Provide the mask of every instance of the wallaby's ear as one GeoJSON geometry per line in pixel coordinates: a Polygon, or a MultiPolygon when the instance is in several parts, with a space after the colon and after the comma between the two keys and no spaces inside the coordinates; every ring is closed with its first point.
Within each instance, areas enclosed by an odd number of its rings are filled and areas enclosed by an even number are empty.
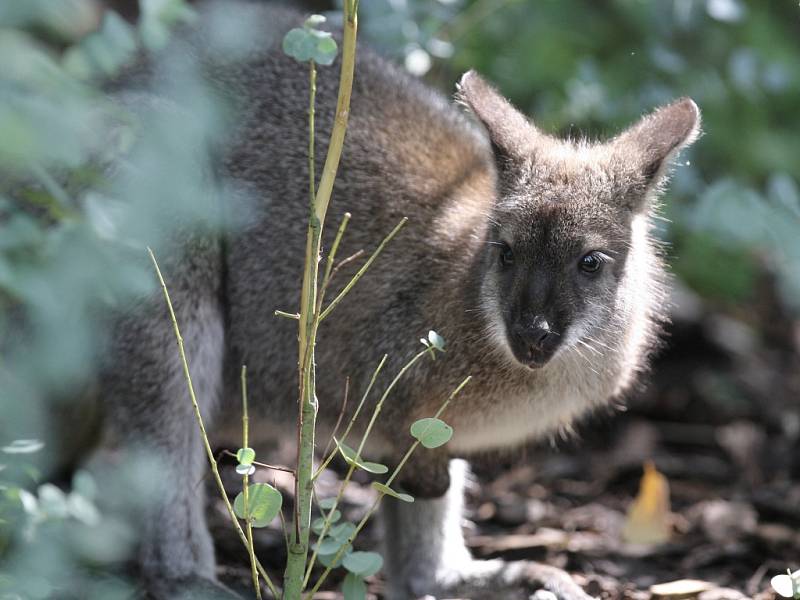
{"type": "Polygon", "coordinates": [[[507,100],[472,69],[464,74],[458,84],[456,100],[468,107],[486,128],[499,166],[502,168],[505,163],[531,155],[535,139],[539,134],[533,124],[507,100]]]}
{"type": "Polygon", "coordinates": [[[644,179],[645,185],[649,187],[656,185],[670,165],[670,161],[680,150],[693,142],[700,134],[700,112],[696,104],[689,98],[683,98],[663,107],[644,117],[636,124],[611,141],[612,151],[617,160],[626,168],[635,170],[637,176],[644,179]]]}

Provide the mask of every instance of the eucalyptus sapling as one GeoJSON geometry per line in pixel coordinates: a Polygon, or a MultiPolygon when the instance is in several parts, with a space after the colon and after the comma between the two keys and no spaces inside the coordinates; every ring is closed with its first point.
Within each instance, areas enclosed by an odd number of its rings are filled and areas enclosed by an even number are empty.
{"type": "MultiPolygon", "coordinates": [[[[411,495],[394,490],[391,485],[420,444],[429,449],[438,448],[449,441],[453,433],[453,429],[439,418],[459,392],[467,385],[471,378],[467,376],[450,394],[433,417],[421,419],[412,424],[410,432],[415,441],[406,452],[385,483],[373,482],[372,487],[378,492],[378,496],[357,525],[342,539],[337,539],[338,549],[328,560],[328,565],[308,594],[305,600],[310,600],[325,580],[330,572],[340,562],[348,571],[350,591],[345,590],[345,596],[348,600],[358,597],[363,585],[360,581],[370,569],[359,570],[360,565],[368,563],[371,567],[377,565],[375,572],[382,566],[382,560],[377,553],[360,553],[356,559],[348,565],[347,558],[352,555],[349,551],[354,539],[378,509],[383,498],[388,495],[404,502],[415,502],[411,495]]],[[[431,342],[429,348],[426,344],[426,350],[416,355],[397,376],[379,401],[379,405],[384,401],[393,386],[407,369],[420,357],[433,349],[443,351],[443,339],[434,332],[430,332],[429,339],[435,339],[436,346],[431,342]]],[[[342,486],[346,485],[359,457],[358,451],[342,486]]],[[[336,499],[329,506],[332,514],[341,498],[343,486],[336,499]]]]}

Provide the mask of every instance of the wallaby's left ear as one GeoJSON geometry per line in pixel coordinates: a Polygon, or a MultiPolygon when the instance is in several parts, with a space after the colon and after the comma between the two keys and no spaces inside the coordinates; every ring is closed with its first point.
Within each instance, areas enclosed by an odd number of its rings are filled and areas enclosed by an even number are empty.
{"type": "Polygon", "coordinates": [[[612,152],[617,160],[628,168],[633,168],[638,176],[643,178],[647,188],[655,185],[669,167],[671,161],[681,149],[692,143],[700,134],[700,112],[696,104],[689,98],[682,98],[672,103],[662,107],[643,118],[636,124],[611,141],[612,152]]]}

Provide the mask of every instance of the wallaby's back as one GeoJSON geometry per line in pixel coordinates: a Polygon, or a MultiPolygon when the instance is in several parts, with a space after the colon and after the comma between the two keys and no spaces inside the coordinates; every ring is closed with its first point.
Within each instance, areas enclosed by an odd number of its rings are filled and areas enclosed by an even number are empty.
{"type": "MultiPolygon", "coordinates": [[[[428,329],[443,327],[432,308],[449,299],[448,292],[470,267],[463,236],[480,236],[492,197],[493,173],[488,145],[480,131],[450,102],[390,64],[359,47],[347,137],[327,223],[326,249],[344,212],[353,214],[338,255],[341,260],[360,248],[369,253],[403,216],[411,220],[367,275],[322,327],[318,355],[318,377],[323,414],[335,415],[345,376],[361,386],[383,353],[390,354],[389,371],[409,358],[428,329]],[[459,202],[457,222],[453,222],[452,203],[459,202]]],[[[238,180],[251,184],[255,202],[244,230],[233,234],[227,247],[228,373],[233,394],[241,364],[247,363],[252,385],[264,392],[258,396],[275,407],[293,407],[295,391],[296,322],[273,317],[274,309],[297,310],[309,201],[308,164],[308,68],[274,48],[232,73],[237,91],[245,95],[245,116],[234,148],[226,160],[227,171],[238,180]]],[[[321,172],[334,115],[338,82],[338,62],[329,67],[318,67],[317,98],[315,107],[317,178],[321,172]]],[[[340,274],[327,298],[332,298],[354,269],[340,274]]],[[[458,313],[461,307],[449,306],[444,309],[458,313]]],[[[400,397],[394,401],[401,405],[408,400],[400,397]]]]}

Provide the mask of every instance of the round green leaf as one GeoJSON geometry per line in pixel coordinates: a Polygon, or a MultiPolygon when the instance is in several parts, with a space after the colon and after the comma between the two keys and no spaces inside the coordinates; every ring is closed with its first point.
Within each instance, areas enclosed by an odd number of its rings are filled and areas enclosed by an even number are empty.
{"type": "Polygon", "coordinates": [[[335,59],[338,50],[337,45],[330,32],[317,30],[310,27],[317,21],[311,16],[303,28],[296,28],[289,31],[285,36],[283,42],[283,49],[286,54],[301,62],[312,60],[321,65],[330,65],[335,59]]]}
{"type": "Polygon", "coordinates": [[[236,472],[241,475],[252,475],[255,471],[255,467],[251,464],[238,464],[236,468],[236,472]]]}
{"type": "Polygon", "coordinates": [[[358,468],[374,474],[383,474],[388,472],[388,467],[378,463],[365,461],[361,458],[357,458],[357,452],[345,444],[336,440],[335,440],[338,449],[345,460],[349,464],[354,465],[358,468]]]}
{"type": "Polygon", "coordinates": [[[332,37],[328,36],[326,37],[318,38],[316,42],[316,50],[314,56],[314,60],[321,65],[329,65],[333,63],[337,55],[337,50],[338,50],[336,42],[332,37]]]}
{"type": "Polygon", "coordinates": [[[326,516],[331,523],[336,523],[341,517],[341,513],[339,510],[335,510],[334,512],[326,516]]]}
{"type": "MultiPolygon", "coordinates": [[[[325,524],[325,517],[318,517],[313,521],[311,526],[313,531],[318,535],[322,532],[325,524]]],[[[331,523],[334,523],[340,519],[341,513],[337,510],[331,515],[330,519],[331,523]]]]}
{"type": "Polygon", "coordinates": [[[315,39],[309,30],[301,28],[294,28],[285,35],[283,42],[283,52],[301,62],[305,62],[313,58],[316,47],[315,39]]]}
{"type": "Polygon", "coordinates": [[[39,503],[38,499],[35,495],[24,489],[18,489],[18,496],[21,503],[26,514],[32,517],[36,517],[39,512],[39,503]]]}
{"type": "Polygon", "coordinates": [[[411,503],[414,502],[414,498],[411,495],[395,491],[390,487],[378,482],[374,482],[370,485],[379,492],[393,497],[405,502],[411,503]]]}
{"type": "Polygon", "coordinates": [[[356,464],[361,469],[374,474],[384,474],[388,472],[388,467],[382,464],[373,462],[365,461],[360,461],[356,464]]]}
{"type": "Polygon", "coordinates": [[[332,537],[326,537],[321,543],[319,542],[314,545],[319,555],[332,555],[338,552],[344,542],[332,537]]]}
{"type": "Polygon", "coordinates": [[[313,520],[311,524],[311,529],[316,535],[320,535],[324,528],[325,522],[324,518],[319,517],[313,520]]]}
{"type": "Polygon", "coordinates": [[[252,448],[246,447],[248,448],[241,448],[237,451],[236,456],[239,463],[243,465],[248,465],[252,464],[256,456],[255,452],[252,448]]]}
{"type": "Polygon", "coordinates": [[[333,568],[337,568],[341,566],[343,559],[352,551],[350,548],[347,548],[338,559],[334,562],[335,553],[325,555],[319,554],[318,559],[321,564],[326,567],[333,568]]]}
{"type": "MultiPolygon", "coordinates": [[[[248,486],[248,499],[250,518],[253,527],[265,527],[278,515],[282,505],[282,497],[279,491],[269,484],[259,483],[248,486]]],[[[233,506],[235,514],[240,518],[245,519],[244,493],[240,492],[235,499],[233,506]]]]}
{"type": "Polygon", "coordinates": [[[73,491],[67,497],[67,508],[69,515],[88,526],[93,527],[98,525],[101,520],[100,512],[92,502],[80,494],[73,491]]]}
{"type": "Polygon", "coordinates": [[[356,527],[355,525],[349,522],[344,522],[330,528],[329,532],[329,536],[343,542],[350,538],[351,535],[355,533],[356,527]]]}
{"type": "Polygon", "coordinates": [[[140,27],[140,35],[145,46],[149,49],[154,51],[162,48],[168,43],[170,31],[168,25],[158,19],[150,18],[142,21],[140,27]]]}
{"type": "Polygon", "coordinates": [[[329,510],[333,508],[336,503],[336,497],[331,497],[329,498],[322,499],[318,501],[319,507],[324,510],[329,510]]]}
{"type": "Polygon", "coordinates": [[[366,586],[362,577],[352,573],[348,573],[343,582],[342,589],[344,600],[366,600],[366,586]]]}
{"type": "Polygon", "coordinates": [[[39,507],[43,513],[51,517],[58,518],[63,518],[68,516],[67,496],[61,489],[54,485],[49,483],[45,483],[38,488],[39,507]]]}
{"type": "Polygon", "coordinates": [[[775,576],[771,580],[771,584],[776,593],[785,598],[798,598],[800,595],[800,571],[791,574],[787,568],[787,573],[775,576]]]}
{"type": "Polygon", "coordinates": [[[109,11],[105,13],[100,30],[93,33],[82,39],[80,43],[71,47],[64,55],[64,65],[67,70],[78,77],[86,78],[95,75],[102,74],[107,75],[113,73],[131,59],[136,49],[136,39],[132,27],[114,12],[109,11]]]}
{"type": "Polygon", "coordinates": [[[443,338],[439,334],[432,330],[430,330],[428,334],[428,339],[433,347],[440,351],[444,351],[444,345],[445,343],[443,338]]]}
{"type": "Polygon", "coordinates": [[[450,440],[453,434],[453,429],[442,420],[435,418],[425,418],[419,420],[412,424],[410,431],[412,436],[419,440],[421,444],[427,448],[436,448],[442,446],[450,440]]]}
{"type": "Polygon", "coordinates": [[[82,470],[78,470],[73,477],[72,484],[73,491],[81,495],[88,500],[92,500],[96,498],[98,489],[95,480],[89,472],[82,470]]]}
{"type": "Polygon", "coordinates": [[[383,559],[380,554],[373,552],[359,552],[353,552],[343,559],[343,567],[350,572],[363,577],[367,577],[375,574],[383,567],[383,559]]]}
{"type": "Polygon", "coordinates": [[[304,23],[304,27],[309,28],[314,28],[320,25],[326,21],[326,16],[318,14],[313,14],[306,19],[304,23]]]}

